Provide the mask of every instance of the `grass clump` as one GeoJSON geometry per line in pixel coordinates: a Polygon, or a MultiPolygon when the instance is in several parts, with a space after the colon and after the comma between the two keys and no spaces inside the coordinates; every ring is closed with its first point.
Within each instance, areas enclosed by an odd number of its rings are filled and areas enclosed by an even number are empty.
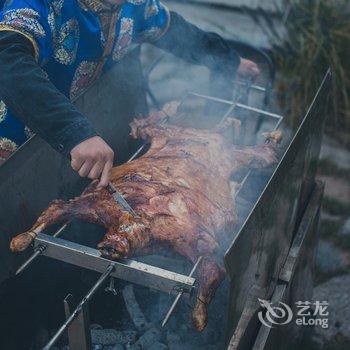
{"type": "Polygon", "coordinates": [[[299,118],[304,115],[316,92],[328,67],[332,69],[333,77],[331,88],[331,97],[329,102],[328,111],[327,131],[331,134],[336,135],[338,140],[350,147],[350,79],[349,75],[350,69],[350,38],[349,1],[345,0],[286,0],[281,13],[285,24],[286,35],[279,35],[275,33],[273,40],[276,44],[274,52],[278,70],[281,74],[277,82],[278,95],[282,105],[288,114],[292,115],[296,126],[299,122],[299,118]]]}

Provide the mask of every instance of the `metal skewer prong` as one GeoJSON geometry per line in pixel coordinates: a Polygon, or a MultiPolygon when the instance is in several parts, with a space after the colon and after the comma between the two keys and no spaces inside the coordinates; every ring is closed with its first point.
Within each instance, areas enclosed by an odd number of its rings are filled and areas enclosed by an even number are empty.
{"type": "MultiPolygon", "coordinates": [[[[174,310],[178,303],[184,292],[182,289],[177,295],[169,310],[164,319],[161,326],[164,327],[168,322],[174,310]]],[[[188,277],[192,277],[195,272],[197,269],[202,259],[202,256],[200,256],[195,264],[192,269],[188,277]]]]}
{"type": "MultiPolygon", "coordinates": [[[[41,245],[37,247],[32,255],[18,268],[15,274],[15,276],[17,276],[21,273],[40,255],[41,255],[46,248],[44,245],[41,245]]],[[[69,224],[65,224],[53,234],[53,237],[57,237],[68,225],[69,224]]]]}

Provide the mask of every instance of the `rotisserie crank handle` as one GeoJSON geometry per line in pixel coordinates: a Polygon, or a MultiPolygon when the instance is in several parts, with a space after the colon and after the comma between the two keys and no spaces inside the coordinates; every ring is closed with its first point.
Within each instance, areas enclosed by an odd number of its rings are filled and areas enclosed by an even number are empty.
{"type": "Polygon", "coordinates": [[[44,350],[49,350],[57,341],[63,333],[70,325],[73,321],[79,314],[82,310],[83,306],[87,303],[88,303],[95,293],[108,278],[114,270],[115,266],[112,262],[108,267],[95,284],[89,291],[69,317],[47,344],[43,349],[44,350]]]}
{"type": "MultiPolygon", "coordinates": [[[[37,247],[32,255],[18,268],[15,274],[17,276],[25,270],[39,255],[41,255],[46,248],[44,245],[41,245],[37,247]]],[[[69,224],[65,224],[53,234],[53,237],[57,237],[67,226],[69,224]]]]}
{"type": "MultiPolygon", "coordinates": [[[[164,319],[161,326],[163,327],[166,325],[170,318],[173,312],[184,292],[185,291],[180,291],[177,295],[169,310],[164,319]]],[[[195,272],[197,269],[202,259],[202,256],[200,256],[195,264],[192,269],[188,277],[192,277],[195,272]]]]}

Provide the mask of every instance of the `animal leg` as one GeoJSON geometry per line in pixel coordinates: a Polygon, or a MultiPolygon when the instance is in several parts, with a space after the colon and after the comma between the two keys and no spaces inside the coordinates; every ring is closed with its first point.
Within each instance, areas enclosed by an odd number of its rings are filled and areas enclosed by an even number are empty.
{"type": "Polygon", "coordinates": [[[35,223],[30,230],[16,236],[11,240],[10,247],[11,251],[15,252],[19,252],[23,251],[28,248],[33,241],[39,233],[48,227],[54,224],[64,222],[69,219],[69,209],[68,211],[69,203],[59,200],[54,200],[50,205],[41,215],[35,223]]]}
{"type": "Polygon", "coordinates": [[[254,146],[232,146],[232,156],[231,160],[233,173],[242,166],[246,166],[250,168],[255,168],[255,169],[268,167],[278,162],[277,153],[277,145],[281,142],[282,138],[282,132],[279,130],[271,132],[265,133],[262,135],[266,138],[266,143],[262,145],[254,146]]]}
{"type": "Polygon", "coordinates": [[[232,146],[232,170],[233,174],[237,169],[239,169],[243,166],[255,169],[265,168],[277,163],[276,144],[272,143],[256,146],[232,146]]]}
{"type": "Polygon", "coordinates": [[[208,319],[208,307],[217,289],[223,280],[225,276],[225,270],[219,266],[213,257],[204,257],[201,262],[198,273],[198,279],[199,287],[195,306],[192,312],[192,320],[195,327],[198,331],[202,331],[206,327],[208,319]]]}
{"type": "Polygon", "coordinates": [[[192,320],[195,327],[198,331],[202,331],[206,327],[208,319],[208,313],[207,309],[214,295],[216,290],[224,278],[225,276],[225,270],[218,265],[215,258],[213,256],[215,252],[218,248],[218,244],[212,236],[206,233],[201,233],[199,240],[197,241],[196,248],[192,249],[190,242],[181,246],[175,248],[178,252],[185,256],[194,263],[195,263],[201,255],[202,259],[196,274],[197,275],[198,289],[195,306],[192,312],[192,320]]]}
{"type": "MultiPolygon", "coordinates": [[[[100,219],[100,215],[94,208],[98,209],[99,205],[95,204],[99,201],[98,196],[94,196],[94,193],[86,193],[85,195],[69,201],[67,202],[60,200],[53,201],[49,206],[40,216],[31,229],[12,238],[10,245],[10,249],[14,252],[21,252],[28,248],[29,246],[40,232],[53,225],[70,221],[75,218],[105,226],[103,222],[100,219]]],[[[108,195],[107,190],[105,195],[108,195]]]]}
{"type": "Polygon", "coordinates": [[[151,139],[156,135],[158,135],[160,130],[159,124],[163,121],[170,117],[174,117],[177,113],[178,108],[181,103],[177,101],[173,101],[165,105],[161,111],[158,111],[149,116],[150,117],[136,119],[130,124],[131,130],[131,136],[134,138],[138,138],[146,140],[151,139]]]}

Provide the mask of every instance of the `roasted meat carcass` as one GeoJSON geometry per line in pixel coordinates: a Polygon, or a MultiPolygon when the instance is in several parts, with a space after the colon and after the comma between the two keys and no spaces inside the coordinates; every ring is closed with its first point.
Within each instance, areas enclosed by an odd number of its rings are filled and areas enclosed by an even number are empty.
{"type": "Polygon", "coordinates": [[[199,286],[196,304],[192,314],[195,327],[199,330],[203,330],[207,322],[207,307],[225,273],[216,254],[219,246],[220,234],[230,233],[236,221],[234,195],[237,184],[230,181],[231,174],[243,167],[265,168],[276,162],[275,142],[255,147],[235,146],[221,134],[229,125],[237,126],[237,120],[227,119],[225,123],[210,131],[176,126],[169,123],[163,124],[164,119],[176,115],[177,103],[171,103],[163,110],[146,118],[134,120],[131,125],[133,137],[149,141],[150,147],[146,154],[129,163],[113,168],[111,175],[111,182],[122,194],[138,215],[134,217],[120,207],[106,189],[96,189],[96,181],[90,185],[81,196],[67,202],[56,200],[42,214],[30,230],[12,239],[11,246],[12,251],[21,251],[28,247],[37,233],[53,224],[67,222],[76,218],[100,225],[106,228],[107,232],[98,247],[104,257],[115,259],[150,253],[162,247],[167,247],[176,251],[194,263],[201,255],[202,259],[198,271],[199,286]]]}

